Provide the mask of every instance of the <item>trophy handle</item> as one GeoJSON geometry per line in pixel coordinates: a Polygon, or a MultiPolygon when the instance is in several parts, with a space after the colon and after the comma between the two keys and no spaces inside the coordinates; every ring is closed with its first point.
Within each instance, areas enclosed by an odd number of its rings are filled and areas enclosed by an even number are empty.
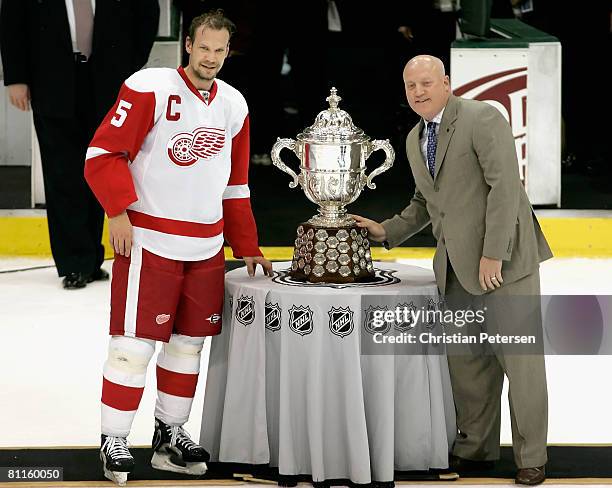
{"type": "Polygon", "coordinates": [[[395,152],[388,139],[384,140],[373,140],[369,145],[366,155],[366,159],[374,152],[381,149],[385,152],[386,158],[384,162],[367,176],[367,187],[371,189],[376,189],[376,184],[372,182],[375,177],[392,167],[395,156],[395,152]]]}
{"type": "Polygon", "coordinates": [[[290,138],[278,138],[276,143],[273,146],[271,153],[271,158],[274,165],[291,176],[294,180],[288,184],[290,188],[295,188],[298,183],[298,175],[281,160],[280,155],[281,150],[285,148],[292,150],[295,154],[296,141],[290,138]]]}

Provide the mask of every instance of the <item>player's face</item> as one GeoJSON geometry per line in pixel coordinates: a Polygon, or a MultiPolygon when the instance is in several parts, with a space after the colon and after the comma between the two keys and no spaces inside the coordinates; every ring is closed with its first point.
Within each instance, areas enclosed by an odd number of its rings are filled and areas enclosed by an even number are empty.
{"type": "Polygon", "coordinates": [[[408,66],[404,72],[404,81],[407,99],[410,106],[415,112],[426,120],[430,120],[438,114],[446,104],[450,94],[449,76],[444,75],[431,64],[417,63],[413,66],[408,66]]]}
{"type": "Polygon", "coordinates": [[[202,27],[196,31],[195,39],[186,38],[186,50],[190,54],[189,65],[194,74],[204,82],[212,82],[221,68],[229,51],[229,32],[225,29],[217,30],[205,27],[202,27]]]}

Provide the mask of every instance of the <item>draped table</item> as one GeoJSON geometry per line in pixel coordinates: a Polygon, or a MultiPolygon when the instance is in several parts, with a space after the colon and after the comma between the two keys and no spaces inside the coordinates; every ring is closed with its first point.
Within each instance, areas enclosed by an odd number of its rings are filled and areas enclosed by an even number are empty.
{"type": "Polygon", "coordinates": [[[375,331],[389,334],[389,329],[401,329],[402,323],[377,326],[373,320],[375,310],[392,310],[399,306],[426,306],[435,302],[438,295],[432,272],[415,266],[376,262],[376,279],[373,283],[352,285],[306,284],[293,281],[288,275],[289,263],[274,263],[275,277],[249,277],[244,267],[227,273],[222,333],[212,339],[205,393],[200,442],[211,454],[211,461],[269,465],[278,468],[281,475],[310,474],[315,482],[330,479],[349,479],[355,483],[393,481],[394,470],[405,471],[447,468],[448,454],[456,433],[454,406],[445,354],[416,354],[387,346],[371,347],[375,331]]]}

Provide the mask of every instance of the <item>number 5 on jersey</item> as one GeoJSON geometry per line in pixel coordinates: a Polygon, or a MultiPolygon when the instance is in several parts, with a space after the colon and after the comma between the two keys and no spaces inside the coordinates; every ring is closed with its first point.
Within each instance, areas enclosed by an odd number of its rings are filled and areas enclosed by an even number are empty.
{"type": "Polygon", "coordinates": [[[128,102],[124,100],[120,100],[114,117],[110,121],[111,125],[117,127],[121,127],[126,119],[128,114],[127,110],[131,109],[132,103],[128,102]]]}

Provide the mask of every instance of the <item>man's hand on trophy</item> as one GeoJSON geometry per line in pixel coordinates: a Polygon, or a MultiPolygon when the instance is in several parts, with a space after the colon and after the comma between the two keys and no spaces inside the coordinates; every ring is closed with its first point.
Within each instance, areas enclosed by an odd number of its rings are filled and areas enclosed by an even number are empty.
{"type": "Polygon", "coordinates": [[[242,257],[246,265],[249,276],[253,277],[255,275],[257,264],[261,265],[264,273],[264,275],[272,277],[273,275],[272,267],[272,263],[263,256],[257,256],[253,257],[242,257]]]}
{"type": "Polygon", "coordinates": [[[356,225],[361,228],[366,228],[369,234],[370,239],[376,242],[382,242],[386,240],[386,232],[383,226],[379,223],[367,218],[356,215],[349,215],[356,221],[356,225]]]}

